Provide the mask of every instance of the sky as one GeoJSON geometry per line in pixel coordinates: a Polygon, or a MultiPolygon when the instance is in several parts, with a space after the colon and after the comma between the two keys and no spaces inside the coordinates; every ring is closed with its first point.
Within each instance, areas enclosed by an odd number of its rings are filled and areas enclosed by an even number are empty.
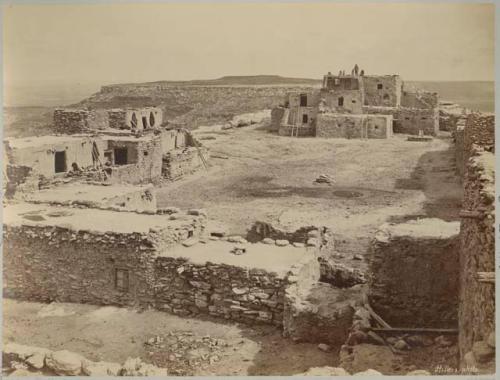
{"type": "Polygon", "coordinates": [[[326,71],[350,70],[356,62],[368,74],[399,74],[406,80],[494,80],[494,6],[490,4],[318,3],[308,4],[264,3],[232,4],[157,3],[153,4],[107,4],[11,5],[4,8],[3,34],[4,84],[9,85],[136,82],[164,80],[210,79],[228,75],[273,74],[294,77],[321,78],[326,71]]]}

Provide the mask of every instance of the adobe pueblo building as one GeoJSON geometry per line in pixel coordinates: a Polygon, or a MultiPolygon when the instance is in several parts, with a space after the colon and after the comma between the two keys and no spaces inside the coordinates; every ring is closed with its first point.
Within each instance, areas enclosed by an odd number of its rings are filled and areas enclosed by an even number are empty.
{"type": "Polygon", "coordinates": [[[284,103],[272,110],[271,130],[283,136],[309,136],[339,138],[376,138],[383,139],[391,137],[395,132],[413,135],[436,135],[439,129],[438,97],[436,93],[416,91],[405,88],[404,83],[398,75],[367,75],[356,65],[349,76],[342,71],[337,75],[328,74],[324,76],[321,89],[307,92],[289,93],[286,97],[284,103]]]}
{"type": "Polygon", "coordinates": [[[89,110],[83,109],[57,109],[54,113],[54,127],[60,134],[54,135],[5,140],[5,156],[8,185],[13,188],[26,182],[48,182],[62,178],[74,180],[82,179],[110,183],[157,184],[165,180],[173,180],[195,171],[203,166],[207,166],[208,152],[192,135],[188,130],[181,128],[172,128],[163,121],[162,109],[153,107],[137,109],[89,110]]]}

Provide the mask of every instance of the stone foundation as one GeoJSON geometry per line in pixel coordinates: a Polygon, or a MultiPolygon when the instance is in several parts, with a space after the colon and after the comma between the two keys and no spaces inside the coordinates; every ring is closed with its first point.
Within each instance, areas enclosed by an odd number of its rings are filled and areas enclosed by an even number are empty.
{"type": "Polygon", "coordinates": [[[177,179],[189,174],[193,173],[202,167],[204,164],[200,156],[200,152],[207,161],[209,158],[209,154],[208,149],[202,147],[198,148],[194,147],[185,147],[187,148],[173,150],[163,155],[162,166],[162,176],[169,179],[177,179]]]}
{"type": "Polygon", "coordinates": [[[316,137],[337,138],[373,138],[384,139],[392,136],[392,117],[385,115],[369,115],[365,114],[361,115],[335,114],[325,113],[321,113],[317,115],[316,128],[316,137]]]}

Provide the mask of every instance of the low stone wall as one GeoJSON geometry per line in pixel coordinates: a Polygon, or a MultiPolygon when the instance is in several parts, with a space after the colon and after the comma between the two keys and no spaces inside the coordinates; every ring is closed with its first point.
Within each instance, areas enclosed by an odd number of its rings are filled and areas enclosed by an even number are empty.
{"type": "Polygon", "coordinates": [[[162,176],[169,179],[177,179],[194,172],[204,165],[200,155],[200,151],[206,161],[209,159],[209,150],[203,147],[198,148],[192,147],[185,147],[187,148],[173,150],[163,155],[162,166],[162,176]]]}
{"type": "Polygon", "coordinates": [[[316,124],[316,136],[326,138],[373,138],[384,139],[392,136],[392,117],[387,115],[357,115],[335,114],[324,113],[318,114],[316,124]]]}
{"type": "Polygon", "coordinates": [[[56,133],[67,134],[81,133],[83,131],[88,131],[89,129],[88,121],[89,115],[89,111],[84,109],[54,109],[53,119],[54,129],[56,133]]]}
{"type": "Polygon", "coordinates": [[[455,157],[456,173],[460,180],[462,180],[464,175],[465,169],[464,146],[465,123],[465,119],[461,118],[457,123],[454,133],[455,147],[455,157]]]}
{"type": "Polygon", "coordinates": [[[369,290],[369,301],[375,311],[393,327],[456,327],[458,310],[458,244],[459,222],[447,222],[437,219],[421,219],[400,224],[384,224],[376,234],[371,248],[369,290]]]}
{"type": "Polygon", "coordinates": [[[271,323],[281,327],[283,321],[283,311],[284,293],[287,283],[287,279],[274,273],[258,269],[249,269],[223,264],[206,263],[202,264],[194,264],[182,258],[159,257],[156,262],[155,271],[156,284],[155,289],[155,298],[156,308],[180,315],[190,315],[205,314],[246,323],[271,323]]]}
{"type": "Polygon", "coordinates": [[[472,150],[472,145],[474,144],[488,151],[494,152],[495,142],[495,116],[491,114],[477,113],[470,113],[467,117],[464,133],[464,159],[467,164],[467,162],[472,150]]]}
{"type": "Polygon", "coordinates": [[[495,284],[478,282],[478,272],[495,272],[495,180],[494,176],[495,164],[494,154],[473,148],[464,180],[463,216],[461,221],[460,238],[460,295],[459,318],[459,341],[460,353],[462,361],[467,353],[471,350],[475,342],[487,340],[489,335],[495,332],[495,284]]]}

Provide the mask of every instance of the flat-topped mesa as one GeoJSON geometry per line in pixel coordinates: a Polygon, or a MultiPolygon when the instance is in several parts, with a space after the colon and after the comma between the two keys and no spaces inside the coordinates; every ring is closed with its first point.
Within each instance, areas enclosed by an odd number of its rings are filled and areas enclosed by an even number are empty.
{"type": "Polygon", "coordinates": [[[415,90],[405,86],[399,75],[367,75],[355,65],[350,75],[341,70],[337,76],[329,73],[323,77],[322,89],[287,94],[282,105],[273,109],[270,129],[284,136],[307,136],[355,138],[389,138],[394,133],[417,135],[423,134],[433,136],[439,132],[438,94],[415,90]],[[386,117],[381,126],[378,121],[381,117],[386,117]],[[365,115],[361,120],[358,115],[365,115]],[[382,125],[387,124],[388,128],[382,125]]]}

